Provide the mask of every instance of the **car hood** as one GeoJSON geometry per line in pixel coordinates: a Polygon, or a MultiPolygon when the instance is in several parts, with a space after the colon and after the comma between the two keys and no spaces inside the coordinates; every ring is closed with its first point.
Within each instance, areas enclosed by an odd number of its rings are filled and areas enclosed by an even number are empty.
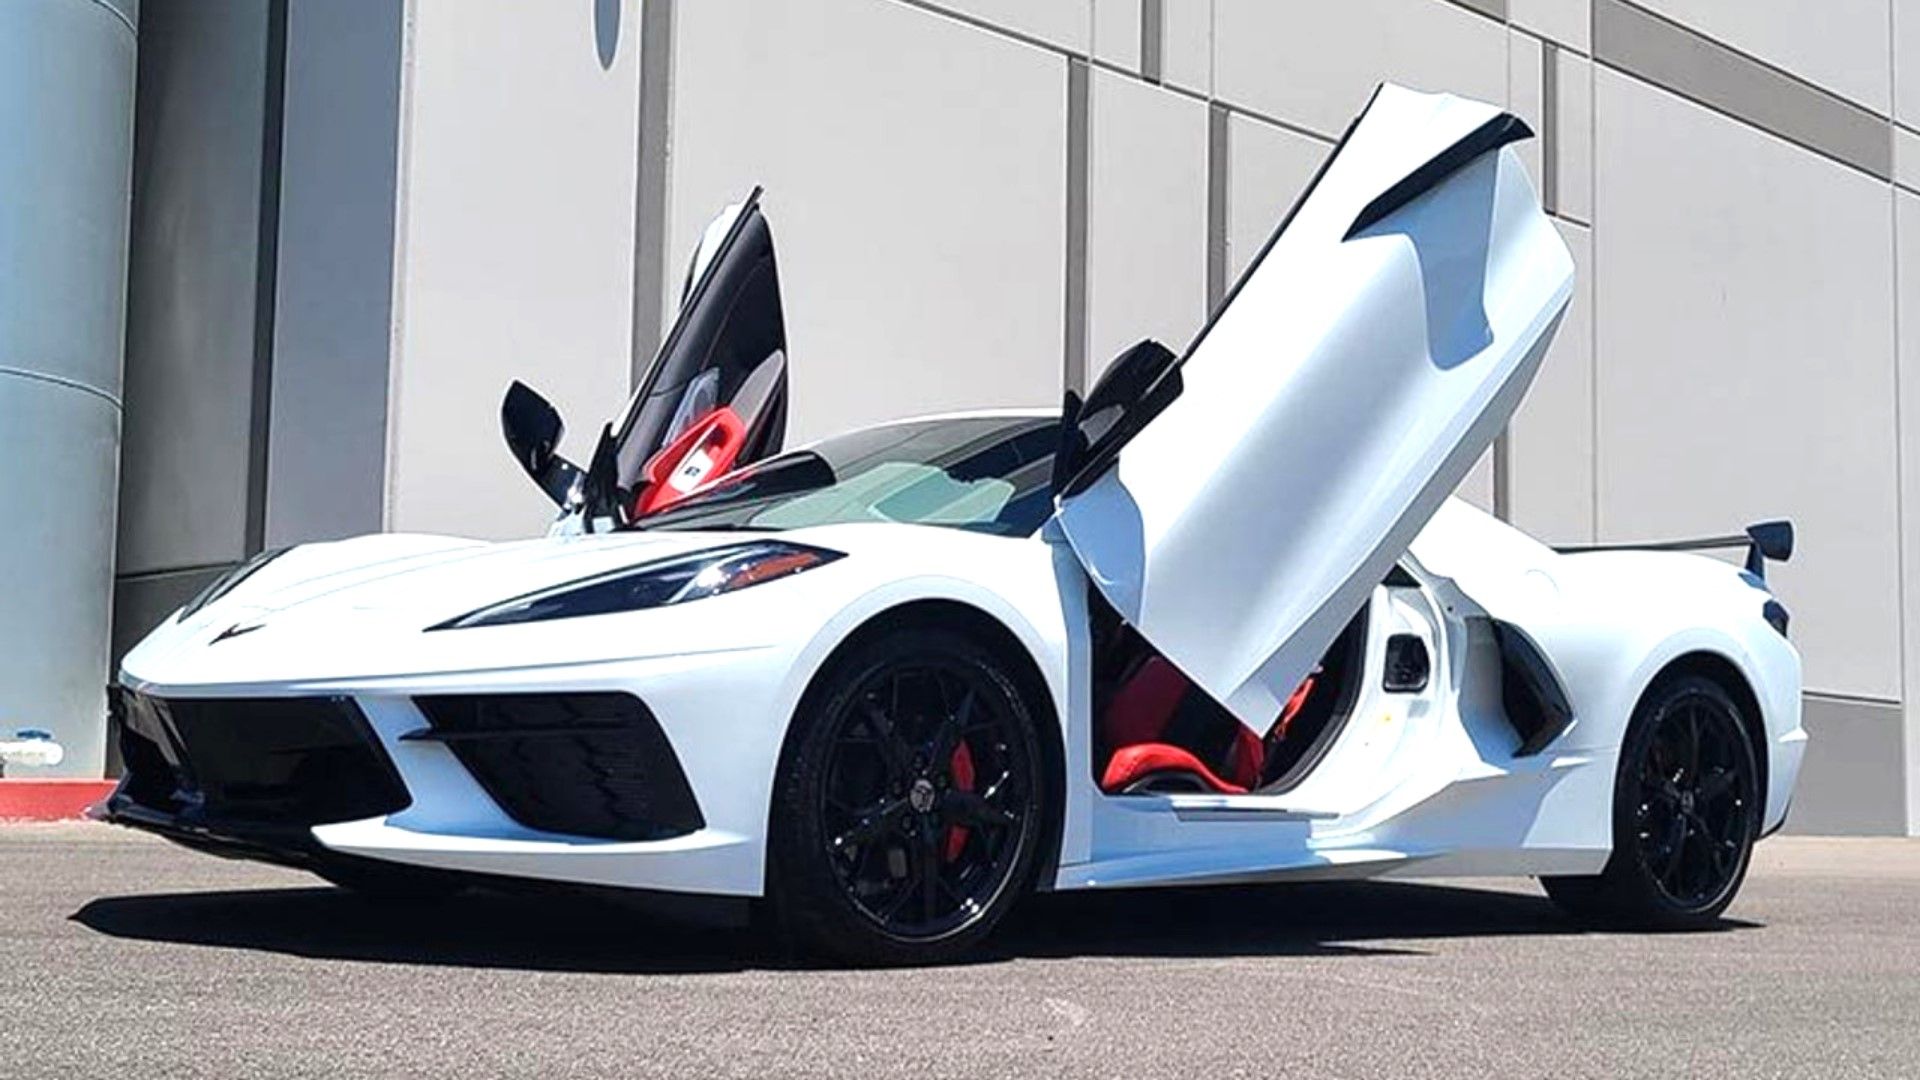
{"type": "MultiPolygon", "coordinates": [[[[267,563],[228,592],[190,615],[170,614],[123,661],[123,682],[226,686],[323,673],[330,675],[472,668],[457,634],[424,634],[427,628],[495,603],[538,590],[687,553],[741,542],[753,535],[733,532],[635,532],[496,542],[441,536],[388,534],[294,547],[267,563]]],[[[617,646],[631,655],[636,644],[628,642],[617,646]]]]}

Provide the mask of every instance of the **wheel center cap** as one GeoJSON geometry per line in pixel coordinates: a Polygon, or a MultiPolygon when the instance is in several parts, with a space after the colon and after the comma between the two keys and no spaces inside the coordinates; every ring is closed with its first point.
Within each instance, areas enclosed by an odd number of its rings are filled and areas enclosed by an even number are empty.
{"type": "Polygon", "coordinates": [[[927,813],[934,807],[936,792],[933,784],[928,778],[920,778],[914,782],[908,793],[909,804],[916,813],[927,813]]]}

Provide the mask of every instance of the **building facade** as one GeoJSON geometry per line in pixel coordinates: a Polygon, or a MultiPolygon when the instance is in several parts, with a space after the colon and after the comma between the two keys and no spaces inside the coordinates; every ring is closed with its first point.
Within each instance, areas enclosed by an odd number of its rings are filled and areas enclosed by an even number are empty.
{"type": "MultiPolygon", "coordinates": [[[[1920,834],[1920,654],[1920,505],[1920,0],[627,0],[144,0],[10,0],[96,23],[138,45],[127,241],[124,387],[104,385],[120,418],[119,497],[81,510],[96,525],[118,518],[117,553],[34,549],[111,597],[113,656],[219,571],[259,548],[385,529],[509,537],[540,531],[548,506],[502,451],[495,410],[509,379],[524,378],[561,406],[575,457],[619,407],[670,318],[686,258],[709,216],[761,183],[779,246],[794,370],[793,439],[913,412],[995,405],[1051,405],[1138,337],[1185,343],[1382,79],[1504,103],[1540,133],[1523,151],[1581,269],[1575,305],[1526,405],[1463,492],[1548,541],[1630,540],[1725,532],[1765,517],[1794,518],[1802,550],[1775,574],[1806,660],[1809,757],[1790,829],[1920,834]]],[[[96,697],[54,720],[83,774],[107,763],[96,697]]],[[[101,620],[63,638],[93,688],[107,647],[101,620]]],[[[24,400],[0,355],[0,418],[24,400]]],[[[0,612],[0,638],[40,634],[24,615],[0,612]]],[[[0,148],[0,185],[22,165],[0,148]]]]}

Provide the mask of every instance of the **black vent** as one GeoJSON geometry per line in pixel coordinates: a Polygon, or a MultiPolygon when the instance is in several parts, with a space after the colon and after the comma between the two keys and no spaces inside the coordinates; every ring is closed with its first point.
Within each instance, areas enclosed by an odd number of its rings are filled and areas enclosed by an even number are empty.
{"type": "Polygon", "coordinates": [[[119,794],[139,805],[193,823],[211,824],[256,822],[299,827],[378,816],[405,808],[411,799],[356,704],[350,698],[166,699],[124,690],[117,695],[121,748],[126,768],[119,794]]]}
{"type": "Polygon", "coordinates": [[[506,813],[520,824],[543,831],[621,840],[656,840],[687,834],[705,825],[684,773],[657,721],[639,699],[624,693],[450,695],[415,698],[432,727],[404,737],[444,742],[506,813]]]}

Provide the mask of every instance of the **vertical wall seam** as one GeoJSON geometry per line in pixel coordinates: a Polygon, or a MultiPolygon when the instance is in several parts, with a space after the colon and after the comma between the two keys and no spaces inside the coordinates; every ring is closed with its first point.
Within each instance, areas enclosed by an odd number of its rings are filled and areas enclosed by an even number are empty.
{"type": "Polygon", "coordinates": [[[1164,0],[1141,0],[1140,53],[1140,78],[1157,85],[1164,81],[1164,0]]]}
{"type": "Polygon", "coordinates": [[[630,356],[630,386],[641,385],[664,333],[668,238],[666,232],[668,214],[674,50],[674,13],[672,0],[641,0],[640,70],[633,256],[634,264],[630,356]]]}
{"type": "Polygon", "coordinates": [[[391,294],[387,365],[388,385],[387,389],[381,510],[381,528],[388,531],[395,526],[401,378],[404,361],[403,345],[406,320],[406,277],[411,195],[411,151],[414,121],[417,8],[414,0],[402,0],[402,21],[400,51],[400,81],[397,107],[395,181],[391,294]]]}
{"type": "Polygon", "coordinates": [[[1209,315],[1217,309],[1227,289],[1230,156],[1230,111],[1216,102],[1210,102],[1208,107],[1205,288],[1209,315]]]}
{"type": "Polygon", "coordinates": [[[286,78],[288,0],[271,0],[268,9],[263,98],[256,249],[253,353],[243,551],[249,556],[264,549],[266,531],[275,327],[278,301],[277,282],[286,78]]]}
{"type": "Polygon", "coordinates": [[[1560,48],[1550,40],[1543,40],[1542,47],[1542,203],[1548,214],[1557,213],[1559,208],[1559,161],[1560,143],[1559,120],[1559,74],[1560,48]]]}
{"type": "Polygon", "coordinates": [[[1090,69],[1086,62],[1078,58],[1067,59],[1067,142],[1066,153],[1063,383],[1066,388],[1080,390],[1085,388],[1088,360],[1088,221],[1090,134],[1090,69]]]}

